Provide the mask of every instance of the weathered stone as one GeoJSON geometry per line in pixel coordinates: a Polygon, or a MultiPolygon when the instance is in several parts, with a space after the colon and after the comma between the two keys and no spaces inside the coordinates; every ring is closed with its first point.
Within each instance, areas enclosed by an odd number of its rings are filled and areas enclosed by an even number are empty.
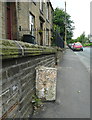
{"type": "Polygon", "coordinates": [[[27,63],[23,63],[25,64],[21,64],[19,68],[21,70],[22,70],[26,68],[27,68],[27,63]]]}
{"type": "Polygon", "coordinates": [[[51,101],[56,99],[56,83],[57,73],[57,69],[55,68],[40,66],[36,68],[36,93],[38,97],[46,100],[51,101]]]}
{"type": "MultiPolygon", "coordinates": [[[[6,71],[2,71],[2,79],[4,79],[2,80],[7,79],[6,71]]],[[[2,82],[3,82],[4,81],[2,81],[2,82]]]]}
{"type": "Polygon", "coordinates": [[[19,73],[19,68],[20,67],[17,66],[9,68],[8,72],[7,70],[8,74],[9,77],[14,76],[14,75],[19,73]]]}
{"type": "MultiPolygon", "coordinates": [[[[47,52],[50,54],[43,54],[45,53],[38,55],[40,56],[30,56],[30,54],[26,57],[23,56],[15,58],[3,59],[2,66],[2,81],[0,81],[0,88],[2,85],[2,89],[1,94],[2,100],[2,115],[6,115],[3,117],[8,118],[12,118],[13,117],[17,118],[17,117],[21,118],[26,116],[27,118],[31,113],[32,115],[33,109],[31,103],[32,99],[31,99],[32,97],[35,93],[35,86],[36,72],[35,68],[39,65],[41,65],[50,66],[50,67],[55,65],[55,53],[56,52],[52,53],[47,52]],[[11,109],[13,109],[10,113],[6,114],[9,110],[10,112],[11,107],[14,107],[11,109]],[[19,102],[19,104],[15,106],[14,104],[16,103],[19,102]]],[[[49,98],[51,100],[50,98],[52,98],[51,94],[48,91],[48,96],[45,96],[47,100],[49,98]]],[[[31,47],[35,48],[35,45],[31,46],[28,43],[29,47],[31,47]]],[[[47,77],[49,72],[46,73],[45,71],[45,74],[47,77]]],[[[39,48],[44,49],[46,49],[47,48],[41,47],[39,48]]],[[[49,84],[49,79],[47,85],[51,87],[49,84]]],[[[54,83],[50,81],[51,85],[52,84],[54,83]]],[[[45,89],[45,92],[47,92],[47,89],[45,89]]],[[[53,71],[52,73],[50,75],[52,75],[53,71]]],[[[45,78],[48,79],[48,77],[45,78]]],[[[45,86],[45,81],[44,84],[45,86]]],[[[55,99],[54,97],[53,100],[55,99]]],[[[51,77],[53,76],[49,76],[51,77]]],[[[52,89],[51,90],[52,92],[52,89]]]]}
{"type": "Polygon", "coordinates": [[[17,64],[16,59],[11,60],[13,59],[7,59],[7,63],[6,60],[3,60],[2,62],[2,66],[4,69],[12,66],[17,64]],[[4,63],[5,63],[5,64],[4,65],[4,63]]]}
{"type": "Polygon", "coordinates": [[[0,49],[1,50],[0,54],[2,55],[2,59],[16,58],[24,56],[35,56],[47,54],[53,54],[54,52],[54,54],[58,51],[54,48],[50,47],[40,46],[38,48],[38,45],[34,45],[29,43],[24,43],[19,41],[7,40],[3,40],[3,41],[0,39],[1,42],[0,43],[1,44],[0,49]],[[19,45],[19,46],[16,45],[16,41],[19,45]]]}
{"type": "MultiPolygon", "coordinates": [[[[15,5],[15,13],[13,14],[15,17],[12,28],[14,25],[16,30],[12,31],[13,35],[17,33],[15,40],[13,36],[13,40],[8,40],[7,37],[7,32],[6,27],[7,29],[6,18],[6,3],[4,2],[0,2],[0,60],[2,60],[2,69],[3,73],[2,76],[2,80],[0,80],[0,107],[0,113],[2,110],[2,116],[1,114],[0,117],[3,116],[4,120],[6,118],[27,118],[33,112],[33,108],[31,102],[32,95],[36,94],[35,93],[35,80],[36,76],[35,67],[39,65],[51,66],[55,64],[54,62],[55,56],[57,49],[50,47],[42,46],[38,46],[41,44],[40,33],[39,35],[38,30],[40,26],[41,19],[38,18],[41,17],[45,20],[43,26],[43,30],[45,28],[49,28],[47,29],[51,30],[52,27],[52,9],[51,4],[46,2],[46,6],[44,3],[43,11],[43,15],[42,15],[40,10],[39,9],[39,1],[35,4],[32,2],[29,3],[21,2],[14,3],[15,5]],[[29,25],[29,15],[30,11],[35,17],[35,23],[36,31],[34,31],[35,38],[35,42],[39,45],[35,45],[27,43],[21,42],[23,41],[16,41],[16,40],[18,36],[18,40],[22,40],[22,38],[24,34],[30,34],[29,25]],[[46,20],[46,10],[47,4],[49,4],[49,21],[46,20]],[[21,26],[21,30],[19,29],[21,26]],[[1,91],[1,87],[2,85],[2,89],[1,91]]],[[[49,30],[48,42],[46,39],[46,32],[47,31],[43,31],[43,41],[42,45],[51,45],[51,31],[50,32],[49,30]]],[[[12,4],[14,4],[13,3],[9,3],[12,4]]],[[[0,66],[1,68],[1,63],[0,66]]]]}

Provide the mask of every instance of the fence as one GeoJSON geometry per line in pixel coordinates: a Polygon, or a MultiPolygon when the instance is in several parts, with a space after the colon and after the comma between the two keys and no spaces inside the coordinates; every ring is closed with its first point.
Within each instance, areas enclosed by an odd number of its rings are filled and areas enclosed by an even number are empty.
{"type": "Polygon", "coordinates": [[[58,31],[53,31],[54,40],[54,44],[59,47],[62,48],[64,48],[64,43],[63,36],[62,38],[58,31]]]}

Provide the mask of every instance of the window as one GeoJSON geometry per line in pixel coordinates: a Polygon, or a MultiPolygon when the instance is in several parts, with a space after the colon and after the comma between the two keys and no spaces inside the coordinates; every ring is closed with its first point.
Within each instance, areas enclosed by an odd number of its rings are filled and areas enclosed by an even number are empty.
{"type": "Polygon", "coordinates": [[[29,19],[29,27],[31,35],[34,36],[34,22],[35,18],[30,12],[29,19]]]}
{"type": "Polygon", "coordinates": [[[43,11],[43,2],[44,1],[40,0],[40,10],[43,11]]]}
{"type": "Polygon", "coordinates": [[[46,45],[49,45],[49,29],[46,29],[46,45]]]}
{"type": "Polygon", "coordinates": [[[47,20],[49,20],[49,6],[47,2],[47,20]]]}
{"type": "Polygon", "coordinates": [[[43,21],[40,21],[40,31],[41,29],[40,36],[40,45],[43,45],[43,21]]]}
{"type": "Polygon", "coordinates": [[[36,0],[32,0],[32,1],[36,6],[36,0]]]}

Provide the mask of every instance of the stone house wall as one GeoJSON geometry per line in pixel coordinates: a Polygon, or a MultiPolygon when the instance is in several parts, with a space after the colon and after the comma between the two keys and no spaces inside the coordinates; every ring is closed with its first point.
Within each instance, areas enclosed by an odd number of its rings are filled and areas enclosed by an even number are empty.
{"type": "Polygon", "coordinates": [[[29,27],[29,3],[27,2],[20,2],[16,3],[17,7],[16,6],[17,13],[17,17],[18,27],[18,37],[20,41],[21,39],[24,33],[25,34],[30,34],[29,27]],[[21,28],[21,30],[19,30],[20,26],[21,28]]]}
{"type": "MultiPolygon", "coordinates": [[[[0,33],[0,38],[2,38],[2,12],[0,12],[0,33]]],[[[2,2],[0,2],[0,11],[2,10],[2,2]]]]}
{"type": "MultiPolygon", "coordinates": [[[[13,38],[15,38],[15,40],[19,40],[22,41],[22,38],[24,34],[30,34],[29,23],[29,13],[33,13],[32,14],[35,18],[35,30],[34,34],[35,38],[35,42],[40,45],[40,36],[39,32],[40,28],[40,16],[43,20],[44,18],[43,27],[43,45],[46,45],[46,29],[47,29],[51,30],[49,32],[48,45],[51,45],[51,40],[52,32],[51,34],[52,24],[52,14],[53,8],[52,8],[50,3],[49,5],[49,22],[46,18],[47,12],[46,14],[47,8],[47,2],[43,3],[43,12],[40,11],[40,2],[35,2],[37,3],[31,2],[17,2],[16,4],[15,2],[16,15],[12,15],[16,18],[13,19],[16,20],[13,24],[15,24],[11,26],[15,26],[17,28],[16,29],[13,33],[13,35],[15,31],[15,35],[17,30],[17,36],[13,38]],[[14,25],[16,24],[16,26],[14,25]]],[[[1,32],[3,39],[7,39],[7,30],[6,32],[7,26],[6,21],[7,17],[6,12],[6,2],[2,2],[2,8],[0,6],[0,9],[2,9],[2,33],[1,32]]]]}
{"type": "Polygon", "coordinates": [[[2,17],[2,32],[1,35],[2,33],[2,38],[5,39],[6,39],[6,23],[5,16],[6,16],[5,9],[6,11],[5,7],[5,4],[6,3],[2,2],[1,1],[2,7],[0,5],[1,9],[2,13],[1,11],[2,17]]]}

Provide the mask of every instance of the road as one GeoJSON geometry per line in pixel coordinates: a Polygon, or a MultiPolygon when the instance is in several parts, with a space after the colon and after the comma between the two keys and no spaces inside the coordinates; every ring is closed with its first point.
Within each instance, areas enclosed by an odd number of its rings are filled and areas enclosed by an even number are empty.
{"type": "MultiPolygon", "coordinates": [[[[63,58],[58,67],[57,85],[57,97],[55,102],[50,102],[44,103],[44,108],[37,114],[32,117],[35,118],[90,118],[90,73],[88,70],[88,64],[83,64],[86,63],[81,61],[83,61],[82,57],[85,56],[86,51],[87,53],[86,49],[82,52],[76,52],[76,53],[69,49],[66,49],[66,50],[63,55],[63,58]],[[81,55],[81,59],[80,57],[81,55]]],[[[86,61],[88,61],[87,59],[86,61]]]]}
{"type": "Polygon", "coordinates": [[[84,65],[90,73],[90,61],[92,58],[92,53],[91,55],[92,51],[92,48],[88,47],[84,47],[86,48],[83,48],[83,51],[79,51],[73,52],[78,55],[79,58],[84,65]]]}

